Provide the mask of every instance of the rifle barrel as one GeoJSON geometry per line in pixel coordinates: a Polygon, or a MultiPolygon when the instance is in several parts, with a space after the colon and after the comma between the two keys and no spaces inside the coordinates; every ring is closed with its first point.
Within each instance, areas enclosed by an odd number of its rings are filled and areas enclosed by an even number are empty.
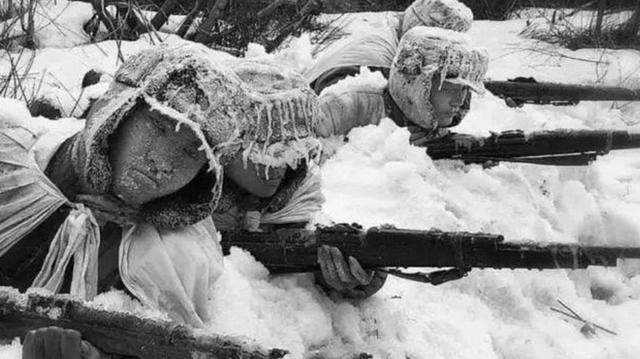
{"type": "Polygon", "coordinates": [[[627,149],[640,148],[640,133],[634,133],[626,131],[620,130],[618,131],[612,131],[612,142],[611,149],[617,150],[618,149],[627,149]]]}
{"type": "Polygon", "coordinates": [[[590,153],[603,154],[613,150],[640,148],[640,133],[634,133],[622,130],[553,130],[551,131],[538,131],[527,134],[517,131],[507,132],[486,137],[477,137],[462,135],[453,135],[448,138],[439,139],[426,144],[427,148],[426,152],[433,159],[462,158],[466,156],[502,159],[557,155],[590,153]]]}
{"type": "Polygon", "coordinates": [[[495,95],[503,98],[508,97],[515,99],[528,99],[545,102],[552,101],[565,101],[569,102],[588,101],[640,101],[640,90],[621,87],[576,85],[542,82],[497,81],[485,81],[484,84],[487,89],[495,95]]]}
{"type": "Polygon", "coordinates": [[[280,229],[269,233],[225,232],[221,241],[224,250],[227,254],[231,246],[236,246],[247,250],[258,260],[273,272],[278,273],[318,271],[319,267],[317,260],[317,248],[325,244],[337,247],[346,255],[355,256],[364,267],[448,267],[471,268],[517,268],[540,269],[568,268],[572,269],[583,268],[591,265],[606,266],[615,266],[618,258],[640,258],[640,247],[626,247],[583,246],[576,244],[551,244],[528,242],[504,242],[502,236],[482,233],[430,231],[388,228],[372,228],[365,232],[357,230],[336,230],[333,226],[314,231],[298,229],[280,229]]]}

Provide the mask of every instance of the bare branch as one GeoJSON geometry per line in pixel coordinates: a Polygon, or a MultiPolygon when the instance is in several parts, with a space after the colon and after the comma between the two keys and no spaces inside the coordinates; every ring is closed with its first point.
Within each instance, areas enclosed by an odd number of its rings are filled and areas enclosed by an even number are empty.
{"type": "Polygon", "coordinates": [[[212,31],[216,24],[217,20],[221,18],[224,11],[229,4],[229,0],[213,0],[215,1],[209,12],[209,14],[205,21],[198,27],[196,35],[194,41],[201,43],[206,44],[210,43],[212,38],[211,35],[212,31]]]}

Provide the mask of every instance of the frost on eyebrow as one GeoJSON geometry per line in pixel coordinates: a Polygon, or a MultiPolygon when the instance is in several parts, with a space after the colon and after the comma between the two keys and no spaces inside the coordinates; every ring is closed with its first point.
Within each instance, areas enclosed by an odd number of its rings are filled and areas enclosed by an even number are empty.
{"type": "Polygon", "coordinates": [[[214,152],[214,150],[207,141],[201,125],[199,123],[192,120],[186,115],[170,107],[165,106],[156,99],[148,96],[144,99],[152,109],[156,110],[164,116],[176,121],[176,129],[177,129],[184,125],[187,128],[192,131],[194,137],[199,145],[198,150],[205,153],[207,160],[207,173],[213,173],[216,179],[211,192],[213,196],[212,202],[217,203],[221,195],[222,183],[222,166],[219,161],[218,157],[214,152]]]}

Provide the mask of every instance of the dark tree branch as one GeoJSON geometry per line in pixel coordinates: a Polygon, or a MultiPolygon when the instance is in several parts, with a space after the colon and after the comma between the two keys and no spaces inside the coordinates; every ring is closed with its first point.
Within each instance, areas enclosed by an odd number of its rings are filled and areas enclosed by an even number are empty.
{"type": "Polygon", "coordinates": [[[190,13],[188,14],[178,30],[177,35],[183,38],[185,37],[189,29],[193,23],[196,17],[200,12],[204,10],[207,4],[207,0],[196,0],[194,7],[190,13]]]}
{"type": "Polygon", "coordinates": [[[209,44],[212,40],[212,32],[217,22],[222,16],[229,3],[229,0],[215,0],[209,12],[208,16],[202,24],[198,27],[196,35],[194,41],[205,44],[209,44]]]}
{"type": "MultiPolygon", "coordinates": [[[[150,22],[151,26],[157,31],[165,24],[174,11],[178,8],[179,2],[178,0],[166,0],[158,10],[156,14],[150,22]]],[[[144,32],[145,29],[136,29],[140,32],[144,32]]]]}
{"type": "Polygon", "coordinates": [[[300,28],[302,23],[310,16],[316,11],[320,9],[322,5],[318,0],[308,0],[303,7],[299,12],[299,19],[281,29],[278,35],[275,39],[271,41],[265,46],[265,50],[270,53],[280,46],[283,41],[295,31],[300,28]]]}

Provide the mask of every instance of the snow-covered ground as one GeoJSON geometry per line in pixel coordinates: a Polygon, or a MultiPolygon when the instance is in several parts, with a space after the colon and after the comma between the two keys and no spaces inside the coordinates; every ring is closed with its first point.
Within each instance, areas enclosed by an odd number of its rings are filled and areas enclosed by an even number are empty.
{"type": "MultiPolygon", "coordinates": [[[[309,275],[272,276],[246,253],[235,250],[225,260],[225,273],[215,285],[210,328],[213,333],[247,336],[266,346],[289,349],[291,358],[350,358],[363,351],[379,358],[636,358],[640,352],[640,275],[614,268],[592,268],[580,271],[476,270],[463,279],[436,287],[390,277],[381,292],[359,304],[333,300],[315,287],[309,275]],[[616,332],[617,336],[598,331],[590,338],[580,332],[582,324],[549,309],[557,306],[560,299],[585,318],[616,332]]],[[[369,226],[389,223],[408,228],[479,231],[503,234],[506,239],[640,246],[640,149],[610,153],[588,167],[546,167],[518,164],[502,164],[490,169],[448,161],[431,162],[422,149],[408,145],[408,132],[385,120],[381,124],[351,131],[348,143],[323,165],[324,214],[335,222],[357,222],[369,226]]],[[[469,33],[475,45],[486,47],[490,55],[489,79],[500,80],[518,76],[533,76],[540,81],[621,85],[640,88],[640,55],[638,51],[567,50],[518,37],[526,19],[501,22],[477,21],[469,33]]],[[[640,104],[584,102],[574,107],[532,106],[515,109],[506,107],[502,101],[489,93],[475,97],[470,114],[456,131],[482,135],[507,129],[612,128],[640,131],[640,104]]],[[[54,91],[70,109],[80,91],[80,80],[87,69],[98,68],[112,75],[117,67],[115,43],[105,42],[93,45],[38,50],[30,72],[36,74],[46,73],[54,80],[45,82],[44,91],[54,91]]],[[[357,15],[349,30],[355,34],[382,25],[385,14],[366,13],[357,15]]],[[[295,62],[299,68],[308,64],[311,46],[299,40],[293,49],[280,55],[283,60],[295,62]]],[[[19,358],[19,343],[0,347],[0,358],[19,358]]],[[[146,39],[122,45],[124,56],[151,45],[146,39]]],[[[6,56],[0,58],[0,73],[7,73],[6,56]]],[[[108,302],[127,302],[111,292],[108,302]]]]}

